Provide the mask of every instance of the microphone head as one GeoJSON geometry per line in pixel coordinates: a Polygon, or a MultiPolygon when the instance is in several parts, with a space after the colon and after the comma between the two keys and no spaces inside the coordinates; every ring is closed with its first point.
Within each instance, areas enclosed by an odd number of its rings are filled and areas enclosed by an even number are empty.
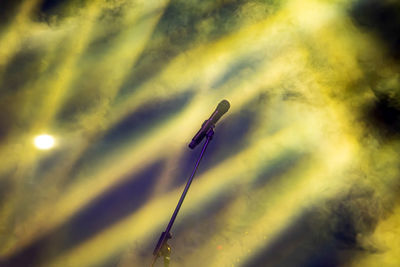
{"type": "Polygon", "coordinates": [[[226,100],[225,99],[223,100],[218,104],[217,108],[218,112],[221,112],[221,115],[225,113],[229,110],[230,106],[230,103],[226,100]]]}

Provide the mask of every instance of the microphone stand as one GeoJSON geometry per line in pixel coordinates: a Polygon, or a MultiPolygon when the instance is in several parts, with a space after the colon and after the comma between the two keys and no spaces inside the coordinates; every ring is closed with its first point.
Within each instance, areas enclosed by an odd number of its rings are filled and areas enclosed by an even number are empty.
{"type": "Polygon", "coordinates": [[[167,267],[169,266],[171,247],[167,243],[168,239],[172,238],[170,231],[179,211],[182,204],[186,195],[191,184],[198,167],[206,149],[214,134],[213,126],[209,128],[206,134],[206,141],[203,146],[202,150],[198,158],[194,168],[177,205],[173,214],[165,231],[161,235],[157,244],[153,252],[154,257],[151,266],[153,267],[158,257],[163,256],[164,258],[164,266],[167,267]]]}

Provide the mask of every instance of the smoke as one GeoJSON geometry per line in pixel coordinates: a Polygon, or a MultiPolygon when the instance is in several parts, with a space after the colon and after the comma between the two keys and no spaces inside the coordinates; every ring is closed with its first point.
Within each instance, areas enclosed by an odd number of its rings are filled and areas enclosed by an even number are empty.
{"type": "Polygon", "coordinates": [[[259,1],[186,1],[182,0],[164,1],[4,1],[4,9],[0,8],[1,25],[0,48],[0,154],[5,161],[0,164],[1,193],[1,208],[2,260],[17,261],[26,254],[34,260],[43,247],[48,248],[58,241],[68,243],[64,233],[70,231],[75,235],[69,246],[58,244],[48,259],[44,254],[41,260],[48,265],[70,262],[85,266],[139,263],[146,260],[173,205],[197,154],[183,150],[187,141],[219,100],[227,98],[233,107],[218,124],[215,135],[174,230],[172,260],[178,266],[223,266],[235,264],[243,266],[359,266],[357,261],[375,266],[391,263],[398,264],[397,227],[400,171],[398,165],[400,143],[399,6],[395,1],[259,1]],[[38,155],[29,142],[31,136],[42,130],[58,132],[61,142],[56,151],[38,155]],[[118,218],[99,220],[96,210],[117,212],[114,205],[122,210],[118,218]],[[158,160],[171,165],[158,167],[162,178],[148,174],[158,160]],[[93,224],[85,238],[78,230],[93,224]],[[132,210],[125,203],[133,191],[132,210]],[[127,179],[132,190],[125,190],[127,179]],[[139,175],[144,167],[150,170],[139,175]],[[53,230],[66,228],[62,233],[53,230]]]}

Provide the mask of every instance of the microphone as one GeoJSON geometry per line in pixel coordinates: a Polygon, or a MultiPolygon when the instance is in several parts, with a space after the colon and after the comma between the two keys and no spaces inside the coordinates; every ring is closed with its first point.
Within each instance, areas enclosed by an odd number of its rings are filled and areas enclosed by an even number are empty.
{"type": "Polygon", "coordinates": [[[229,102],[226,100],[222,100],[218,105],[216,109],[212,114],[208,120],[204,121],[200,129],[194,137],[189,145],[190,148],[193,149],[201,142],[206,135],[207,131],[211,128],[214,128],[217,121],[229,110],[230,106],[229,102]]]}

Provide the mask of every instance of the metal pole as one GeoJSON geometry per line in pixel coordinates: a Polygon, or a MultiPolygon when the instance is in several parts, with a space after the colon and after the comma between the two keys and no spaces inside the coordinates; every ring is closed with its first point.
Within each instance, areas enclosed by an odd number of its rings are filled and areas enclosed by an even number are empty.
{"type": "MultiPolygon", "coordinates": [[[[164,254],[163,256],[168,258],[168,263],[169,261],[170,248],[166,242],[172,237],[170,231],[176,218],[179,211],[187,193],[200,163],[201,159],[202,159],[206,149],[214,134],[213,128],[211,126],[206,135],[207,139],[198,158],[194,168],[190,177],[188,181],[177,205],[173,214],[165,231],[161,235],[156,247],[153,252],[154,258],[151,266],[154,266],[155,263],[160,254],[164,254]],[[164,255],[166,254],[161,252],[167,251],[168,255],[164,255]],[[164,246],[168,246],[165,249],[164,246]]],[[[165,260],[164,258],[164,262],[166,262],[165,260]]]]}

